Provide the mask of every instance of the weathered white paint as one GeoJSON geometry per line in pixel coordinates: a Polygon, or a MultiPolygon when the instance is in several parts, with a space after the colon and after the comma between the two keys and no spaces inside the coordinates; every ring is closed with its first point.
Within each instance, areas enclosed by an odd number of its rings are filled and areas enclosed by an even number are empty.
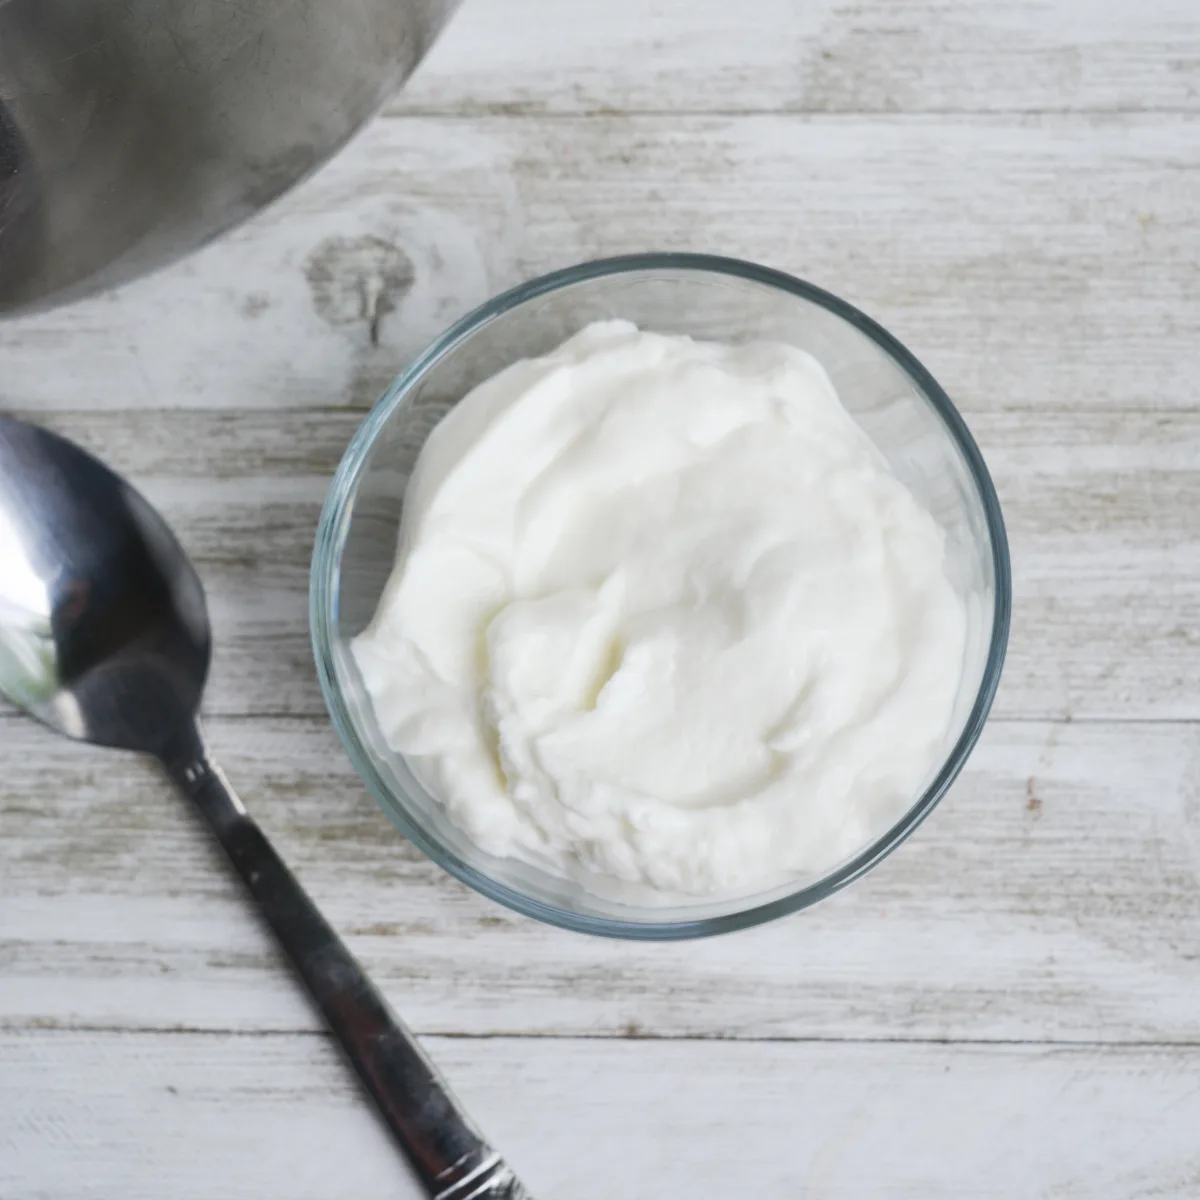
{"type": "MultiPolygon", "coordinates": [[[[1015,615],[1008,665],[995,712],[1009,717],[1146,718],[1200,718],[1200,536],[1199,411],[1094,411],[1082,410],[970,413],[969,420],[994,473],[1008,523],[1015,570],[1015,615]]],[[[209,711],[223,715],[324,714],[312,664],[307,622],[308,571],[317,519],[330,476],[359,421],[359,413],[282,409],[272,412],[149,411],[38,414],[57,430],[78,438],[131,477],[172,521],[205,577],[217,638],[209,711]]]]}
{"type": "MultiPolygon", "coordinates": [[[[394,832],[353,775],[325,721],[216,720],[211,741],[246,800],[316,898],[417,1030],[439,1033],[621,1036],[631,1031],[701,1037],[993,1039],[1200,1042],[1198,935],[1200,931],[1200,725],[993,722],[960,783],[914,838],[867,878],[816,909],[760,929],[700,943],[641,946],[580,937],[520,919],[449,879],[394,832]]],[[[149,765],[77,746],[58,747],[40,727],[14,720],[0,724],[7,759],[0,788],[0,1026],[278,1030],[315,1029],[309,1012],[202,829],[149,765]]]]}
{"type": "Polygon", "coordinates": [[[1200,108],[1200,36],[1192,0],[1021,0],[892,0],[875,4],[838,0],[622,0],[573,7],[565,20],[560,0],[469,0],[393,107],[400,111],[558,113],[609,111],[1025,112],[1190,110],[1200,108]]]}
{"type": "MultiPolygon", "coordinates": [[[[550,0],[476,0],[466,6],[402,98],[328,169],[239,233],[158,277],[63,311],[0,326],[0,406],[43,418],[127,470],[177,526],[207,581],[219,646],[209,703],[213,744],[273,839],[448,1072],[469,1106],[542,1197],[677,1200],[690,1196],[1191,1198],[1197,1194],[1200,894],[1200,272],[1200,19],[1191,0],[846,3],[841,0],[613,0],[565,7],[550,0]],[[704,943],[648,947],[583,939],[516,918],[448,879],[393,833],[352,774],[324,717],[309,661],[305,611],[308,554],[325,483],[363,410],[417,349],[473,304],[531,274],[597,255],[657,247],[741,254],[806,276],[860,304],[910,344],[961,404],[994,472],[1010,526],[1016,578],[1014,637],[997,713],[960,784],[914,839],[864,881],[815,910],[769,927],[704,943]]],[[[0,1200],[412,1196],[404,1174],[203,831],[146,763],[60,742],[28,721],[0,716],[0,1200]]]]}
{"type": "Polygon", "coordinates": [[[0,325],[0,404],[42,410],[367,406],[406,362],[450,322],[497,291],[541,272],[610,253],[656,249],[709,251],[763,261],[810,279],[860,305],[911,346],[966,411],[1192,408],[1200,365],[1200,315],[1195,302],[1194,266],[1200,255],[1200,115],[869,116],[628,116],[618,113],[587,118],[401,117],[379,121],[317,177],[237,234],[159,276],[67,310],[0,325]],[[394,311],[383,313],[372,345],[370,302],[388,278],[394,311]]]}
{"type": "MultiPolygon", "coordinates": [[[[427,1043],[485,1129],[542,1200],[659,1200],[663,1197],[852,1200],[1011,1200],[1015,1197],[1194,1199],[1200,1184],[1198,1049],[809,1043],[805,1044],[438,1038],[427,1043]]],[[[325,1038],[293,1036],[51,1034],[0,1035],[0,1194],[9,1200],[49,1197],[73,1200],[261,1200],[265,1196],[301,1200],[416,1200],[418,1193],[325,1038]]]]}

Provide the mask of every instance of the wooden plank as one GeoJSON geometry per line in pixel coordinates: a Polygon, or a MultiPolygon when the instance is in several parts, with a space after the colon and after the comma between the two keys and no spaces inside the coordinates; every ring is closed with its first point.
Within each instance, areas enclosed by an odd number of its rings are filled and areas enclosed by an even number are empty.
{"type": "MultiPolygon", "coordinates": [[[[220,720],[210,728],[215,751],[278,847],[411,1024],[424,1033],[762,1038],[866,1038],[1200,1042],[1200,966],[1194,933],[1200,920],[1200,725],[993,722],[952,794],[912,840],[864,880],[809,912],[748,932],[696,943],[646,946],[571,935],[514,915],[454,882],[392,831],[360,785],[324,722],[220,720]]],[[[0,1025],[213,1030],[313,1030],[314,1020],[203,831],[147,763],[62,742],[29,721],[0,721],[5,763],[0,804],[0,1025]]]]}
{"type": "MultiPolygon", "coordinates": [[[[536,1196],[566,1200],[681,1200],[698,1195],[724,1197],[920,1200],[1148,1197],[1189,1200],[1200,1186],[1200,1153],[1194,1133],[1200,1114],[1197,1048],[1070,1048],[809,1044],[748,1044],[430,1039],[429,1047],[489,1136],[501,1147],[536,1196]]],[[[317,1037],[0,1034],[0,1193],[8,1200],[212,1200],[259,1200],[264,1194],[307,1200],[368,1196],[416,1200],[418,1193],[327,1042],[317,1037]]]]}
{"type": "MultiPolygon", "coordinates": [[[[1010,717],[1200,718],[1200,529],[1194,516],[1200,504],[1200,413],[999,412],[973,413],[969,419],[995,475],[1009,527],[1015,571],[1015,616],[1009,657],[996,712],[1010,717]]],[[[308,572],[315,528],[329,479],[358,422],[358,414],[298,410],[267,413],[173,412],[42,414],[54,428],[78,438],[139,484],[176,527],[206,580],[216,635],[216,656],[208,707],[218,714],[324,713],[312,666],[307,619],[308,572]]]]}
{"type": "Polygon", "coordinates": [[[1195,110],[1200,89],[1200,27],[1190,0],[1155,0],[1135,6],[1120,0],[1029,0],[1017,5],[995,0],[897,0],[884,4],[849,3],[845,0],[748,0],[735,6],[721,0],[586,0],[565,9],[553,0],[491,0],[466,5],[395,104],[402,111],[564,113],[595,111],[892,111],[1195,110]]]}
{"type": "Polygon", "coordinates": [[[603,117],[589,118],[398,118],[378,122],[317,177],[240,232],[155,278],[66,310],[0,325],[0,408],[59,409],[365,407],[415,354],[461,313],[521,279],[586,259],[634,250],[704,250],[762,261],[811,279],[865,308],[917,351],[965,410],[1196,409],[1200,359],[1200,312],[1193,300],[1200,243],[1200,135],[1192,116],[862,117],[603,117]]]}

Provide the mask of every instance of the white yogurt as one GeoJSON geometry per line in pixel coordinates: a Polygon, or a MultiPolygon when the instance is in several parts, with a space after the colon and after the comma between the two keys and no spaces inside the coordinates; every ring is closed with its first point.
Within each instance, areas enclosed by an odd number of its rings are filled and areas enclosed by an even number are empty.
{"type": "Polygon", "coordinates": [[[545,358],[519,362],[470,392],[431,433],[406,493],[398,561],[373,623],[353,645],[382,733],[479,847],[585,879],[592,873],[679,894],[743,893],[828,869],[885,830],[909,806],[940,760],[963,667],[966,607],[944,574],[943,532],[900,482],[845,409],[815,358],[777,343],[734,347],[642,332],[623,320],[586,328],[545,358]]]}

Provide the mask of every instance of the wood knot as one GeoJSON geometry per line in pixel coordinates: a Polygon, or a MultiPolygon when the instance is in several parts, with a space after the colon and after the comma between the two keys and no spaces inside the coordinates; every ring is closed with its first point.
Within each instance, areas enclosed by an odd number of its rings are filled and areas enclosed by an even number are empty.
{"type": "Polygon", "coordinates": [[[414,285],[415,271],[412,261],[398,246],[380,237],[368,235],[356,238],[331,237],[319,244],[306,261],[305,272],[316,312],[333,326],[347,326],[365,323],[371,345],[379,346],[381,323],[388,314],[393,313],[414,285]]]}

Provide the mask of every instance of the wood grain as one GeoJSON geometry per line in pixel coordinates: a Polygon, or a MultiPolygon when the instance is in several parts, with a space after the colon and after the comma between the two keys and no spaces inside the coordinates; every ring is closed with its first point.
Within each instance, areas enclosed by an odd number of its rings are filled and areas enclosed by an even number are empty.
{"type": "MultiPolygon", "coordinates": [[[[1200,528],[1195,517],[1200,501],[1200,412],[999,412],[972,413],[969,420],[995,476],[1009,529],[1015,577],[1015,613],[1008,664],[995,712],[1003,716],[1197,719],[1200,709],[1200,528]]],[[[307,612],[308,571],[316,526],[328,481],[360,418],[355,413],[300,410],[232,413],[152,410],[135,413],[32,414],[90,447],[137,483],[175,526],[205,579],[217,638],[209,710],[222,715],[323,714],[311,658],[307,612]]]]}
{"type": "MultiPolygon", "coordinates": [[[[317,900],[417,1030],[436,1033],[747,1038],[957,1039],[1199,1043],[1200,930],[1200,725],[993,722],[959,784],[915,838],[858,885],[804,914],[749,932],[699,943],[641,946],[570,935],[515,916],[454,882],[394,833],[356,780],[325,722],[220,720],[210,730],[215,749],[251,807],[317,900]]],[[[316,1024],[205,834],[148,763],[54,741],[32,722],[0,722],[7,757],[0,797],[0,1022],[9,1026],[313,1030],[316,1024]]]]}
{"type": "Polygon", "coordinates": [[[1026,0],[1019,4],[953,0],[896,0],[878,5],[835,0],[688,0],[616,0],[567,11],[553,0],[476,0],[466,5],[394,105],[399,111],[557,113],[600,111],[984,112],[1196,109],[1200,95],[1200,38],[1190,0],[1149,0],[1135,5],[1121,0],[1026,0]]]}
{"type": "Polygon", "coordinates": [[[1200,256],[1200,123],[1193,115],[890,116],[629,117],[618,114],[584,118],[399,118],[380,121],[316,178],[235,235],[161,275],[65,311],[0,325],[0,407],[38,410],[199,408],[233,410],[370,405],[405,363],[462,313],[516,282],[578,261],[628,250],[698,250],[746,257],[804,276],[859,305],[898,335],[924,360],[965,412],[1196,409],[1200,367],[1200,311],[1195,302],[1195,264],[1200,256]]]}
{"type": "MultiPolygon", "coordinates": [[[[665,1196],[911,1200],[1010,1200],[1015,1196],[1105,1200],[1121,1197],[1191,1200],[1200,1184],[1198,1050],[795,1044],[690,1044],[686,1043],[430,1039],[428,1047],[537,1196],[552,1200],[658,1200],[665,1196]]],[[[213,1200],[260,1200],[265,1195],[300,1200],[417,1200],[404,1171],[324,1038],[45,1034],[0,1035],[0,1193],[8,1200],[213,1200]]]]}

